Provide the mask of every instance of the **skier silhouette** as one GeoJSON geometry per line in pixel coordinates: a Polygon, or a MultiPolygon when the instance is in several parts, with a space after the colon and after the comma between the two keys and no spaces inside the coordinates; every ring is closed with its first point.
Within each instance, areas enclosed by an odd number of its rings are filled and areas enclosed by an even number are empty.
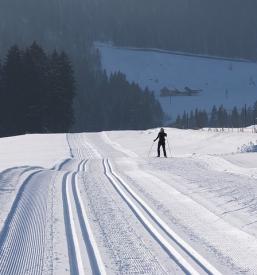
{"type": "Polygon", "coordinates": [[[163,128],[161,128],[156,139],[154,139],[154,143],[157,139],[159,139],[158,143],[157,152],[158,153],[157,157],[160,157],[160,147],[162,146],[163,149],[164,157],[167,157],[166,153],[165,142],[165,137],[167,137],[167,133],[165,133],[163,128]]]}

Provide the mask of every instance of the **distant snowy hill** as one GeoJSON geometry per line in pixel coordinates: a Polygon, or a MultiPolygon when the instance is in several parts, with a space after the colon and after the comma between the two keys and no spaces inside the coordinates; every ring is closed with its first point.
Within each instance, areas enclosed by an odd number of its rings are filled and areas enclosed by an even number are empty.
{"type": "Polygon", "coordinates": [[[216,57],[201,56],[150,49],[123,48],[115,47],[107,44],[95,43],[101,54],[102,67],[106,70],[108,74],[116,71],[120,71],[126,75],[129,81],[133,81],[144,87],[148,87],[155,92],[156,96],[159,100],[165,112],[175,119],[177,114],[183,113],[184,110],[189,111],[197,107],[210,110],[214,104],[219,105],[223,104],[226,108],[230,109],[234,106],[252,105],[257,99],[257,63],[240,60],[227,59],[216,57]],[[182,92],[187,86],[191,89],[201,89],[202,91],[198,96],[182,97],[173,97],[170,104],[170,98],[160,98],[160,90],[164,87],[173,90],[177,89],[182,92]]]}

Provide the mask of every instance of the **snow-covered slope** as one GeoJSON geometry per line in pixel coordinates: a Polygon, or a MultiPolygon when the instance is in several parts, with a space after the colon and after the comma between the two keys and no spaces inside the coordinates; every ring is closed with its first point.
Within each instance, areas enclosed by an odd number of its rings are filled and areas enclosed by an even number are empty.
{"type": "Polygon", "coordinates": [[[257,184],[257,153],[241,153],[240,148],[245,148],[251,142],[248,149],[255,149],[256,135],[249,127],[245,132],[229,131],[219,132],[166,129],[168,136],[167,146],[168,158],[155,158],[157,144],[152,142],[158,132],[158,128],[145,131],[119,131],[95,133],[48,135],[30,135],[0,139],[0,154],[1,169],[7,169],[0,173],[0,274],[7,274],[183,274],[257,274],[257,268],[257,184]]]}
{"type": "Polygon", "coordinates": [[[33,134],[35,135],[13,136],[15,137],[1,138],[0,141],[0,171],[11,167],[18,166],[26,165],[35,166],[41,166],[46,168],[50,168],[57,162],[61,159],[66,159],[69,155],[69,148],[67,147],[66,134],[59,134],[43,135],[33,134]]]}
{"type": "Polygon", "coordinates": [[[257,64],[241,60],[233,60],[214,57],[199,56],[156,50],[146,49],[120,48],[111,46],[107,44],[95,43],[96,47],[100,50],[101,56],[102,66],[109,74],[116,71],[120,71],[126,75],[129,81],[133,81],[144,87],[148,87],[155,92],[165,112],[175,118],[177,114],[181,113],[185,110],[189,111],[197,107],[210,110],[213,105],[223,105],[230,109],[234,106],[242,107],[244,104],[251,105],[257,100],[257,64]],[[202,89],[200,96],[182,97],[173,97],[170,105],[170,98],[159,98],[160,90],[164,87],[181,90],[183,91],[186,86],[192,89],[202,89]]]}

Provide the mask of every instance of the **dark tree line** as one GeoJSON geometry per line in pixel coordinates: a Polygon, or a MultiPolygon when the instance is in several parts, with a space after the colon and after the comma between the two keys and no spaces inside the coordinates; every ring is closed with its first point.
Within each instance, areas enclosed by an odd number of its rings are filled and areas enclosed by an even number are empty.
{"type": "Polygon", "coordinates": [[[98,61],[94,60],[97,53],[92,54],[92,43],[97,40],[104,41],[111,41],[120,46],[150,47],[203,54],[215,55],[227,57],[237,57],[257,60],[257,0],[239,0],[140,0],[62,0],[58,1],[48,0],[1,0],[0,5],[0,52],[4,55],[11,45],[16,44],[23,48],[37,40],[46,49],[52,51],[53,49],[64,50],[70,57],[74,66],[77,88],[74,112],[76,120],[75,130],[82,132],[85,128],[84,110],[87,106],[85,92],[90,85],[85,86],[85,75],[89,71],[83,69],[89,65],[96,68],[98,61]]]}
{"type": "Polygon", "coordinates": [[[196,109],[190,112],[184,112],[182,116],[178,115],[175,122],[170,126],[185,129],[198,129],[206,127],[217,128],[241,128],[257,124],[257,100],[253,106],[247,107],[246,105],[241,108],[234,107],[232,110],[228,110],[221,105],[218,108],[214,105],[210,113],[205,110],[196,109]]]}
{"type": "Polygon", "coordinates": [[[47,0],[1,0],[0,5],[0,49],[5,48],[15,43],[23,45],[32,41],[36,40],[48,48],[61,48],[69,51],[69,54],[77,52],[82,56],[86,44],[95,40],[112,41],[118,45],[128,46],[151,47],[197,53],[223,56],[228,57],[239,57],[257,60],[257,0],[251,0],[215,0],[126,0],[63,0],[59,1],[47,0]],[[83,31],[80,30],[83,25],[83,31]]]}
{"type": "Polygon", "coordinates": [[[135,130],[140,129],[145,129],[158,126],[158,125],[162,124],[164,114],[159,103],[155,98],[153,92],[150,92],[147,88],[143,90],[136,83],[129,83],[126,79],[125,75],[119,72],[113,74],[108,77],[105,72],[99,72],[95,74],[89,73],[86,81],[84,95],[85,98],[84,103],[85,112],[83,116],[83,123],[82,128],[87,131],[114,130],[122,130],[131,129],[135,130]]]}
{"type": "Polygon", "coordinates": [[[226,57],[238,57],[257,60],[257,0],[251,0],[244,1],[240,0],[168,0],[122,0],[111,0],[107,1],[103,0],[89,0],[88,5],[92,10],[93,17],[92,24],[96,32],[97,39],[110,40],[118,45],[125,46],[150,47],[195,53],[223,56],[226,57]]]}
{"type": "Polygon", "coordinates": [[[79,129],[81,131],[117,130],[126,129],[144,129],[161,125],[163,118],[163,112],[159,103],[148,89],[142,90],[138,85],[128,82],[124,74],[116,73],[108,77],[105,72],[95,68],[98,58],[91,55],[92,60],[85,61],[80,76],[83,80],[82,97],[73,104],[75,93],[75,82],[72,65],[67,55],[63,52],[53,51],[50,55],[46,53],[36,42],[24,50],[14,46],[10,48],[4,60],[0,65],[0,136],[7,136],[27,133],[64,132],[74,130],[74,111],[80,103],[81,114],[79,129]]]}
{"type": "Polygon", "coordinates": [[[37,43],[33,43],[31,46],[23,50],[15,46],[10,48],[0,67],[0,135],[4,136],[28,133],[57,132],[63,132],[67,131],[71,128],[73,121],[73,110],[72,106],[75,93],[75,85],[72,66],[68,56],[63,52],[59,53],[55,51],[48,55],[44,51],[37,43]]]}

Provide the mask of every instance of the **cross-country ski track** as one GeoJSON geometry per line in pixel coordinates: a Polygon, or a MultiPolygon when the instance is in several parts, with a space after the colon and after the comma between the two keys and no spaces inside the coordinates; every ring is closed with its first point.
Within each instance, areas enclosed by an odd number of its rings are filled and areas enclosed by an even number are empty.
{"type": "MultiPolygon", "coordinates": [[[[169,160],[159,159],[144,159],[115,141],[106,133],[90,134],[66,134],[67,145],[70,156],[58,162],[51,169],[35,166],[14,167],[7,169],[0,174],[0,200],[6,205],[0,216],[0,274],[135,274],[238,274],[242,272],[249,274],[256,274],[256,263],[242,256],[246,247],[251,253],[251,258],[257,256],[257,251],[254,247],[257,242],[251,231],[242,230],[234,221],[237,216],[221,218],[216,208],[209,209],[204,200],[175,186],[186,180],[175,165],[174,158],[169,160]],[[167,177],[166,172],[154,168],[153,164],[158,166],[162,161],[166,161],[164,165],[173,165],[171,175],[167,177]],[[235,240],[237,240],[239,252],[235,250],[235,240]],[[230,247],[225,248],[223,241],[230,247]],[[222,230],[217,230],[218,226],[222,226],[222,230]],[[197,230],[201,223],[202,229],[197,230]]],[[[203,157],[189,159],[200,172],[203,157]]],[[[216,166],[209,172],[218,177],[221,173],[216,166]]],[[[251,171],[246,169],[238,177],[238,182],[251,171]]],[[[212,166],[215,159],[204,159],[212,166]]],[[[184,156],[183,164],[187,164],[188,157],[184,156]]],[[[183,169],[189,169],[188,165],[183,169]]]]}

